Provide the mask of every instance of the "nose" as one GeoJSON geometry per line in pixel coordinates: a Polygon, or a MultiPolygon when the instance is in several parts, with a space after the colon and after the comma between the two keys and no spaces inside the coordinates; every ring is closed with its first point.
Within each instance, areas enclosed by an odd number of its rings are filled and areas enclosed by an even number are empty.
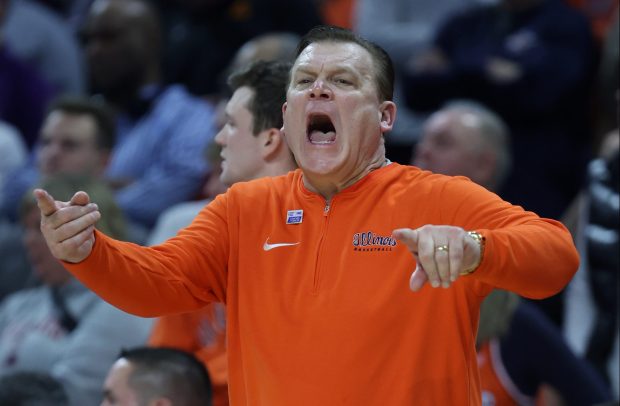
{"type": "Polygon", "coordinates": [[[331,89],[327,86],[323,80],[316,80],[310,90],[309,98],[314,99],[318,99],[331,100],[333,95],[331,89]]]}
{"type": "Polygon", "coordinates": [[[41,161],[44,162],[49,162],[56,159],[61,153],[61,147],[56,142],[50,141],[41,147],[39,152],[41,161]]]}
{"type": "Polygon", "coordinates": [[[224,141],[225,137],[223,133],[224,133],[225,129],[225,126],[220,129],[220,130],[216,135],[214,139],[214,140],[218,145],[223,146],[225,145],[224,141]]]}

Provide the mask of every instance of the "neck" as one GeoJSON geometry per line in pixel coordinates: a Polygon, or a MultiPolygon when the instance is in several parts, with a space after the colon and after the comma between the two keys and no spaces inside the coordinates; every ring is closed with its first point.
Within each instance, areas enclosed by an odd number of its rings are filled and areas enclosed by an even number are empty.
{"type": "Polygon", "coordinates": [[[324,197],[327,202],[330,202],[334,196],[343,190],[353,185],[370,173],[375,170],[383,167],[390,163],[390,162],[384,155],[374,160],[360,171],[356,173],[351,177],[346,180],[341,182],[335,181],[324,176],[309,174],[305,172],[303,174],[303,178],[304,184],[307,189],[324,197]]]}
{"type": "Polygon", "coordinates": [[[255,178],[256,179],[264,177],[271,177],[280,176],[297,169],[295,164],[292,160],[283,161],[273,162],[269,164],[265,165],[262,171],[259,172],[255,178]]]}

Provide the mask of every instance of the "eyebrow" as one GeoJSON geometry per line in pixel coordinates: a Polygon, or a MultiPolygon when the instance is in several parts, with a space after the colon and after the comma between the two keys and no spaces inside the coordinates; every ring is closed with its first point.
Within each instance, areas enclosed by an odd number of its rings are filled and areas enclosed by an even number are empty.
{"type": "MultiPolygon", "coordinates": [[[[335,66],[327,71],[330,76],[345,73],[350,74],[357,77],[359,76],[363,76],[364,72],[359,73],[352,69],[348,67],[344,66],[335,66]]],[[[316,75],[316,69],[313,69],[308,63],[303,65],[299,65],[295,71],[293,72],[293,76],[297,74],[303,74],[316,75]]]]}

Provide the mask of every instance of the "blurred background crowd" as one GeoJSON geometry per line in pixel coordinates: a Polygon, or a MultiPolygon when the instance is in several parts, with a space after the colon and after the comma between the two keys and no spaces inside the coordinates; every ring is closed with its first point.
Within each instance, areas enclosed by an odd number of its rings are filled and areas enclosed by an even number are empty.
{"type": "MultiPolygon", "coordinates": [[[[216,135],[225,122],[224,106],[232,94],[226,80],[231,73],[257,60],[291,62],[299,37],[318,24],[347,27],[386,49],[396,64],[398,119],[386,142],[388,159],[444,174],[468,176],[512,203],[564,223],[571,231],[581,255],[581,269],[563,293],[543,301],[532,301],[504,292],[493,293],[481,317],[479,352],[485,405],[519,404],[578,405],[618,401],[619,395],[619,275],[618,84],[619,64],[618,0],[0,0],[0,405],[7,388],[39,387],[64,392],[53,405],[93,405],[110,400],[118,364],[123,348],[170,345],[193,354],[206,365],[213,390],[198,394],[205,404],[226,405],[225,309],[215,306],[194,318],[195,337],[166,342],[152,320],[131,316],[107,304],[71,277],[48,251],[38,229],[39,215],[30,193],[33,187],[44,187],[58,200],[68,200],[75,190],[86,190],[104,215],[98,227],[114,237],[145,245],[158,243],[170,236],[170,210],[212,198],[227,188],[220,180],[220,157],[216,135]]],[[[165,358],[161,365],[182,361],[166,354],[144,355],[137,360],[165,358]]],[[[170,328],[183,329],[185,324],[172,323],[170,328]]]]}

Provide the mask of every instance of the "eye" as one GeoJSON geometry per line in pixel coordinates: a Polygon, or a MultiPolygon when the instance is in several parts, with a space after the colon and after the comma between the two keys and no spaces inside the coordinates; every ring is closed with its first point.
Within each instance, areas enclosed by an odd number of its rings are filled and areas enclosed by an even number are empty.
{"type": "Polygon", "coordinates": [[[74,140],[70,140],[69,139],[65,140],[61,140],[61,149],[62,149],[66,151],[73,151],[79,148],[81,145],[78,141],[74,140]]]}
{"type": "Polygon", "coordinates": [[[310,84],[312,82],[311,79],[307,78],[301,78],[297,80],[297,84],[299,85],[303,85],[310,84]]]}
{"type": "Polygon", "coordinates": [[[339,77],[338,77],[334,79],[335,82],[339,84],[349,86],[353,84],[353,82],[345,78],[339,77]]]}
{"type": "Polygon", "coordinates": [[[226,127],[230,127],[234,126],[234,121],[230,114],[226,113],[225,112],[223,124],[226,127]]]}

